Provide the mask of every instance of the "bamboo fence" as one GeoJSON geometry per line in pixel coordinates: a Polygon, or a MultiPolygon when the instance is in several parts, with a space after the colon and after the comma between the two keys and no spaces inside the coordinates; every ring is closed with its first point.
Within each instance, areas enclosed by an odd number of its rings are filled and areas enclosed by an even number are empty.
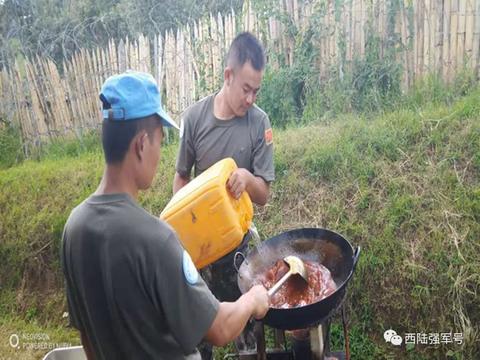
{"type": "Polygon", "coordinates": [[[98,95],[102,83],[110,75],[132,69],[153,73],[162,91],[167,109],[177,120],[182,111],[196,100],[221,87],[223,71],[223,58],[234,36],[240,31],[247,30],[257,35],[266,46],[270,66],[291,66],[294,62],[295,37],[289,31],[293,25],[302,35],[309,26],[316,26],[319,34],[313,41],[318,54],[313,65],[319,70],[320,78],[326,78],[333,68],[344,73],[355,60],[364,58],[368,39],[372,31],[380,40],[381,54],[394,46],[397,61],[403,65],[402,87],[406,90],[418,79],[428,74],[435,74],[450,82],[459,71],[468,68],[479,74],[480,60],[480,0],[343,0],[280,0],[278,8],[268,17],[256,14],[247,0],[241,14],[212,15],[197,22],[149,39],[142,36],[136,39],[126,39],[119,42],[110,41],[107,48],[83,49],[60,65],[47,58],[37,58],[20,61],[0,71],[0,119],[17,124],[25,145],[34,145],[59,136],[81,135],[84,129],[96,128],[101,122],[98,95]],[[284,59],[284,64],[278,63],[278,54],[284,59]],[[287,17],[277,17],[277,13],[285,13],[287,17]]]}

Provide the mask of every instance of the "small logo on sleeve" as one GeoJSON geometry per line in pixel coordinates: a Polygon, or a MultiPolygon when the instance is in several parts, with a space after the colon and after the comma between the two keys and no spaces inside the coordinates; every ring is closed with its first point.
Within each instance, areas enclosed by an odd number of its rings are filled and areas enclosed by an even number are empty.
{"type": "Polygon", "coordinates": [[[270,128],[265,131],[265,141],[267,145],[271,145],[273,142],[273,133],[272,128],[270,128]]]}
{"type": "Polygon", "coordinates": [[[198,272],[190,256],[186,250],[184,250],[182,263],[183,271],[186,280],[190,285],[194,285],[197,283],[198,279],[198,272]]]}

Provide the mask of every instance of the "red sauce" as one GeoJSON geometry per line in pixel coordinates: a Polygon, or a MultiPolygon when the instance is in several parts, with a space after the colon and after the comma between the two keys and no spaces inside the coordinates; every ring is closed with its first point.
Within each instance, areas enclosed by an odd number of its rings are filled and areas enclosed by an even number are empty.
{"type": "MultiPolygon", "coordinates": [[[[290,308],[304,306],[319,301],[333,293],[336,289],[336,285],[328,269],[324,266],[316,262],[304,261],[308,276],[308,283],[303,280],[299,275],[292,275],[270,299],[270,306],[274,308],[290,308]]],[[[269,290],[289,269],[288,265],[282,260],[278,260],[273,267],[263,274],[254,279],[254,284],[262,284],[269,290]]]]}

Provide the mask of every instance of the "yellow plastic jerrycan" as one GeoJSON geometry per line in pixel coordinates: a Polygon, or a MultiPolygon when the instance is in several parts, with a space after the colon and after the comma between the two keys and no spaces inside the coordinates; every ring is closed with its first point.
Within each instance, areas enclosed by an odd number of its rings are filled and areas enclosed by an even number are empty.
{"type": "Polygon", "coordinates": [[[238,247],[251,224],[253,215],[253,207],[249,196],[245,190],[238,200],[234,199],[228,190],[226,185],[231,173],[238,167],[232,158],[226,158],[213,165],[182,188],[175,194],[162,212],[160,218],[170,224],[176,231],[184,247],[190,255],[197,268],[201,268],[214,262],[238,247]]]}

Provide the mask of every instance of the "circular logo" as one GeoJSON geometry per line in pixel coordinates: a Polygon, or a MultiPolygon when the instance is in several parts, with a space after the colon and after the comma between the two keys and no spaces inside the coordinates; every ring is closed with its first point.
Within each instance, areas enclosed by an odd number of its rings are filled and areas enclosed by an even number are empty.
{"type": "Polygon", "coordinates": [[[196,284],[198,279],[198,272],[190,256],[186,250],[184,250],[183,255],[183,259],[182,264],[184,275],[188,283],[192,285],[196,284]]]}
{"type": "Polygon", "coordinates": [[[397,335],[396,331],[393,330],[393,329],[389,329],[384,332],[384,338],[386,342],[391,342],[391,339],[392,337],[397,335]]]}
{"type": "Polygon", "coordinates": [[[19,338],[17,334],[12,334],[9,339],[9,343],[12,348],[17,348],[19,345],[19,338]]]}
{"type": "Polygon", "coordinates": [[[391,343],[396,346],[400,346],[401,345],[403,340],[402,337],[398,335],[393,335],[391,339],[391,343]]]}

